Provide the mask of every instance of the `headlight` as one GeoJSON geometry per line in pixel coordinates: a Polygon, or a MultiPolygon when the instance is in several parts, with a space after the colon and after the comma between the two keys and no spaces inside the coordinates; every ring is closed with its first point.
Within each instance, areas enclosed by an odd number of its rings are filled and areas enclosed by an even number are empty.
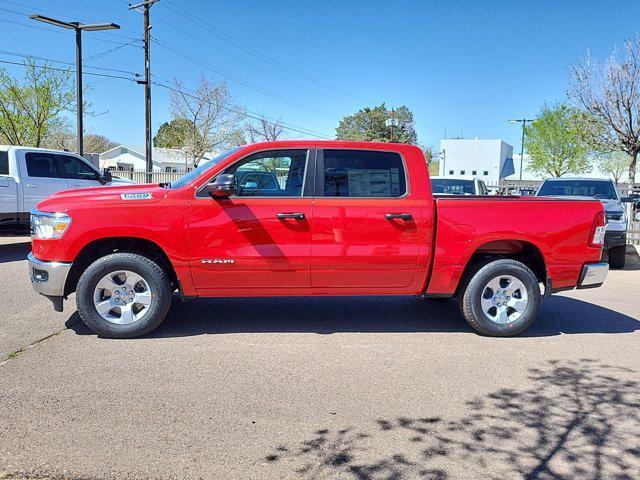
{"type": "Polygon", "coordinates": [[[56,213],[38,212],[36,213],[32,213],[30,218],[31,228],[31,234],[33,238],[42,239],[55,239],[59,238],[64,234],[71,222],[71,219],[69,215],[62,213],[56,213]]]}

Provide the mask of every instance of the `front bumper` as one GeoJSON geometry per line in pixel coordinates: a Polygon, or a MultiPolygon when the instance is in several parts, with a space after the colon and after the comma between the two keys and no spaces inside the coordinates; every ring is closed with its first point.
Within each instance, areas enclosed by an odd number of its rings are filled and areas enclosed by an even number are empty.
{"type": "Polygon", "coordinates": [[[28,254],[29,272],[32,285],[35,291],[48,297],[63,297],[66,280],[73,263],[53,262],[48,262],[37,259],[31,252],[28,254]]]}
{"type": "Polygon", "coordinates": [[[605,249],[608,250],[611,248],[622,246],[626,244],[627,231],[623,231],[607,230],[605,234],[605,249]]]}
{"type": "Polygon", "coordinates": [[[595,288],[601,286],[605,280],[610,266],[606,263],[596,263],[594,264],[587,264],[583,266],[577,288],[581,289],[590,288],[595,288]]]}

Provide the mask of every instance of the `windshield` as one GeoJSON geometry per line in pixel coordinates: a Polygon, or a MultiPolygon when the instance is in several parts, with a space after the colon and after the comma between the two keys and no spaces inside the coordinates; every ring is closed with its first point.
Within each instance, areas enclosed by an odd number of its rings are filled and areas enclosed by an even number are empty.
{"type": "Polygon", "coordinates": [[[610,181],[594,180],[554,180],[544,182],[536,196],[580,196],[601,199],[617,199],[615,189],[610,181]]]}
{"type": "Polygon", "coordinates": [[[242,148],[243,147],[238,146],[220,155],[209,161],[198,166],[198,167],[184,175],[174,182],[172,182],[170,188],[175,189],[180,188],[192,182],[196,178],[211,167],[225,159],[242,148]]]}
{"type": "Polygon", "coordinates": [[[431,182],[433,194],[471,195],[475,195],[474,180],[446,179],[432,179],[431,182]]]}

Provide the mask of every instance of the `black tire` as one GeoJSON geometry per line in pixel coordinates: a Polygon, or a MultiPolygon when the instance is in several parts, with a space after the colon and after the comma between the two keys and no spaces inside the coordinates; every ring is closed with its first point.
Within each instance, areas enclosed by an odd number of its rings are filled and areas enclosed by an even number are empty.
{"type": "Polygon", "coordinates": [[[84,323],[94,332],[102,337],[115,338],[133,338],[145,335],[157,328],[164,320],[170,307],[172,299],[172,291],[170,277],[160,266],[150,259],[141,255],[132,253],[115,253],[100,258],[92,263],[81,276],[78,283],[76,293],[76,301],[79,314],[84,323]],[[142,276],[147,283],[151,294],[152,301],[148,312],[138,320],[129,324],[121,325],[109,322],[99,314],[94,305],[94,292],[98,283],[105,275],[119,270],[127,270],[142,276]]]}
{"type": "Polygon", "coordinates": [[[477,270],[463,290],[459,298],[462,313],[469,325],[479,333],[490,336],[504,337],[517,335],[529,328],[536,318],[541,300],[539,281],[534,273],[523,263],[509,259],[501,259],[490,262],[477,270]],[[484,313],[481,306],[482,296],[488,283],[493,279],[502,275],[507,275],[515,277],[523,283],[527,291],[528,301],[526,306],[520,317],[510,323],[501,324],[491,321],[484,313]]]}
{"type": "Polygon", "coordinates": [[[626,245],[622,245],[624,246],[619,246],[610,248],[608,252],[609,260],[609,264],[610,268],[615,269],[622,269],[625,267],[626,259],[626,245]]]}

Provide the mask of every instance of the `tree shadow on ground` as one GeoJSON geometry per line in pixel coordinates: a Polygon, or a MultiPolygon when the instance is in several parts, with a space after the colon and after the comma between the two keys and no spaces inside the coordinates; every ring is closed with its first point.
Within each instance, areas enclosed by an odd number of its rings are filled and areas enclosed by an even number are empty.
{"type": "Polygon", "coordinates": [[[295,444],[277,446],[263,458],[268,468],[291,470],[294,477],[305,479],[350,478],[358,480],[445,479],[451,478],[534,479],[640,479],[640,383],[629,379],[636,372],[586,359],[567,362],[551,361],[542,369],[531,369],[529,373],[530,389],[502,389],[468,402],[459,419],[447,419],[429,415],[428,410],[416,416],[373,420],[370,425],[337,429],[324,428],[316,431],[307,439],[295,444]]]}

